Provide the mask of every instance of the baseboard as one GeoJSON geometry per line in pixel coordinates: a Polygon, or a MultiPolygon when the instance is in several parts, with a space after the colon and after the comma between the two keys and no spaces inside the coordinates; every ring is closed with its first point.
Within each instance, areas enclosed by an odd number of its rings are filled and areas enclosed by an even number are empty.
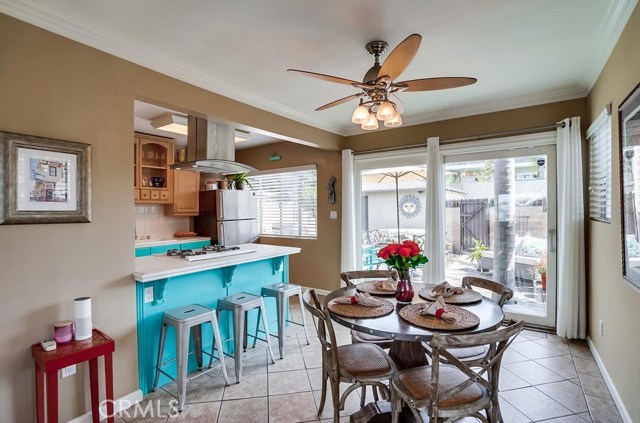
{"type": "Polygon", "coordinates": [[[600,371],[613,399],[613,400],[617,407],[622,419],[624,423],[633,423],[631,418],[623,403],[621,398],[610,376],[607,371],[605,366],[595,347],[595,345],[589,336],[587,338],[587,343],[600,371]]]}
{"type": "MultiPolygon", "coordinates": [[[[132,405],[138,403],[142,401],[143,397],[142,391],[139,389],[126,395],[118,399],[114,400],[114,412],[116,413],[128,408],[132,405]]],[[[88,412],[83,415],[68,421],[68,423],[92,423],[92,412],[88,412]]],[[[106,405],[103,405],[100,409],[101,416],[100,420],[104,420],[102,416],[107,416],[106,405]]]]}

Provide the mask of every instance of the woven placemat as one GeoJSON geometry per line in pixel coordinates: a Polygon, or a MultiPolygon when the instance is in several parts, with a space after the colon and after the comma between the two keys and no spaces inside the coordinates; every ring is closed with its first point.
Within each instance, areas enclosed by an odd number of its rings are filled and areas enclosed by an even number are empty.
{"type": "Polygon", "coordinates": [[[376,288],[376,282],[384,282],[381,280],[379,281],[367,281],[356,284],[356,289],[361,292],[365,292],[372,295],[387,296],[394,296],[396,291],[381,291],[376,288]]]}
{"type": "MultiPolygon", "coordinates": [[[[448,304],[468,304],[477,302],[482,300],[482,295],[478,292],[465,288],[463,294],[455,294],[443,299],[448,304]]],[[[425,287],[418,292],[418,295],[422,298],[429,301],[435,301],[438,297],[432,295],[432,289],[437,285],[430,284],[426,284],[425,287]]]]}
{"type": "Polygon", "coordinates": [[[460,321],[453,323],[449,323],[435,316],[427,315],[421,315],[420,311],[431,303],[423,303],[421,304],[412,304],[401,309],[399,313],[402,318],[412,324],[423,328],[435,330],[450,331],[462,330],[472,328],[478,325],[480,321],[479,317],[469,311],[451,304],[446,304],[444,309],[448,312],[454,313],[460,317],[460,321]]]}
{"type": "MultiPolygon", "coordinates": [[[[387,300],[379,299],[385,303],[377,307],[369,307],[356,304],[340,304],[336,303],[335,300],[330,301],[327,307],[331,312],[344,317],[362,318],[379,317],[391,313],[394,309],[394,304],[387,300]]],[[[340,298],[351,298],[348,296],[343,297],[337,297],[340,298]]]]}

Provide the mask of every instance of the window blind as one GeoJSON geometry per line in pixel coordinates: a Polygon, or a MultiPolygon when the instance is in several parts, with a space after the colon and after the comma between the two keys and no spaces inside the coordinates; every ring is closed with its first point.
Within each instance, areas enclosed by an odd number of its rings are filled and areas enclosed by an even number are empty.
{"type": "Polygon", "coordinates": [[[589,141],[590,161],[590,182],[589,191],[590,195],[589,199],[590,217],[593,219],[608,222],[611,220],[611,127],[610,106],[608,106],[592,124],[587,131],[587,137],[589,141]]]}
{"type": "Polygon", "coordinates": [[[256,175],[250,178],[253,189],[257,191],[260,233],[262,235],[269,235],[308,238],[317,238],[317,171],[314,165],[311,167],[284,169],[256,175]]]}

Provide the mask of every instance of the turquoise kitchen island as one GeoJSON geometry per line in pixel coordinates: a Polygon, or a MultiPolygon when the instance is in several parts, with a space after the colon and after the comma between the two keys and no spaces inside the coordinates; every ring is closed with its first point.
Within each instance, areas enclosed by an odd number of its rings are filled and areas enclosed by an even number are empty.
{"type": "MultiPolygon", "coordinates": [[[[138,345],[138,367],[140,388],[146,395],[152,388],[159,343],[163,311],[190,304],[199,304],[216,309],[218,299],[239,292],[245,292],[260,296],[261,286],[281,282],[288,283],[289,256],[300,252],[299,248],[276,246],[260,244],[239,244],[241,254],[191,261],[181,257],[162,254],[136,258],[134,278],[136,282],[137,325],[138,345]]],[[[169,328],[164,353],[165,362],[175,357],[175,333],[169,328]]],[[[271,333],[275,333],[276,309],[274,299],[265,299],[271,333]]],[[[222,341],[229,339],[230,327],[230,316],[223,312],[219,323],[222,341]]],[[[204,324],[202,333],[203,349],[210,352],[213,341],[211,327],[204,324]]],[[[253,335],[256,325],[257,311],[252,311],[248,320],[249,333],[253,335]]],[[[225,352],[233,354],[233,342],[229,342],[222,345],[225,352]]],[[[168,365],[163,368],[171,374],[176,374],[175,362],[168,365]]],[[[196,369],[195,358],[191,355],[189,361],[189,372],[196,369]]],[[[161,374],[159,386],[168,383],[170,379],[161,374]]]]}

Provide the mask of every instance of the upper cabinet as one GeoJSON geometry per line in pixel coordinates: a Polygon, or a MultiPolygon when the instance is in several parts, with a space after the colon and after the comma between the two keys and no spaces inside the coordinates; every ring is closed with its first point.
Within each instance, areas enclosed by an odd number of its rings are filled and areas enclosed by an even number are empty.
{"type": "Polygon", "coordinates": [[[134,182],[134,197],[136,203],[173,204],[173,177],[174,171],[168,167],[174,163],[174,145],[172,140],[160,137],[156,137],[144,134],[135,134],[134,159],[134,167],[135,171],[134,182]]]}
{"type": "Polygon", "coordinates": [[[198,172],[174,170],[174,200],[173,204],[165,205],[165,215],[180,216],[197,216],[199,212],[199,197],[200,175],[198,172]]]}

